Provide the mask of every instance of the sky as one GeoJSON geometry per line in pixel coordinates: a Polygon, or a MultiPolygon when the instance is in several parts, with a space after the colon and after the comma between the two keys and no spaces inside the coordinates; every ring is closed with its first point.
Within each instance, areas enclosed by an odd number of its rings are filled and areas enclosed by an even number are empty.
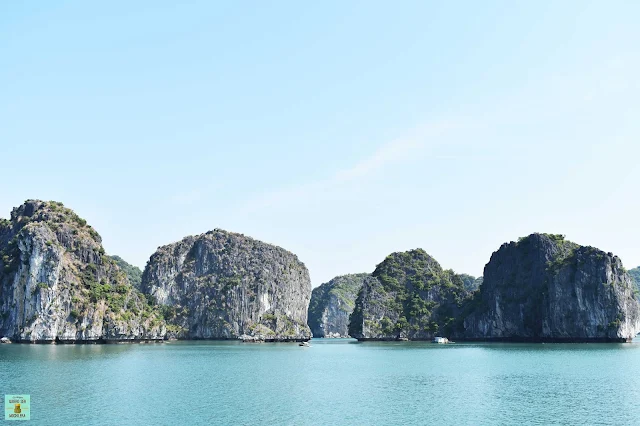
{"type": "Polygon", "coordinates": [[[105,250],[143,268],[157,247],[217,228],[241,233],[295,252],[309,269],[313,286],[345,273],[370,272],[390,253],[422,247],[444,267],[478,276],[499,245],[534,232],[562,233],[570,240],[618,254],[627,268],[640,265],[640,48],[640,1],[441,2],[437,1],[215,2],[203,1],[167,2],[155,0],[132,2],[0,2],[0,217],[8,217],[12,208],[31,198],[60,201],[86,219],[102,236],[105,250]]]}

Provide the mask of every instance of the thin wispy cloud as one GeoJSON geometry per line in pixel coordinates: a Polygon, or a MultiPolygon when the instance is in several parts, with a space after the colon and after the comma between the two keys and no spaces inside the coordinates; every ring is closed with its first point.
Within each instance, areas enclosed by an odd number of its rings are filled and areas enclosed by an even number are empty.
{"type": "Polygon", "coordinates": [[[248,212],[281,205],[298,205],[304,200],[330,197],[334,193],[350,184],[364,185],[367,181],[391,169],[418,159],[427,160],[446,161],[490,159],[495,156],[510,158],[522,155],[503,149],[498,149],[486,141],[481,150],[476,143],[497,130],[528,123],[541,122],[560,116],[575,114],[576,109],[586,101],[595,99],[604,101],[624,91],[635,92],[627,67],[638,68],[637,54],[605,62],[602,66],[588,71],[573,72],[548,76],[518,90],[493,99],[486,99],[483,104],[465,112],[445,119],[430,121],[409,131],[402,136],[381,145],[349,167],[337,171],[323,179],[299,183],[294,185],[263,192],[242,204],[241,211],[248,212]]]}
{"type": "Polygon", "coordinates": [[[424,146],[424,141],[412,138],[410,139],[400,139],[384,145],[368,157],[365,158],[350,168],[339,171],[333,176],[332,181],[341,182],[365,177],[380,170],[388,164],[400,162],[409,158],[424,146]]]}
{"type": "Polygon", "coordinates": [[[312,181],[263,193],[249,200],[244,204],[243,211],[253,211],[267,207],[301,199],[306,197],[329,192],[350,183],[363,181],[382,172],[386,168],[400,164],[424,155],[428,148],[433,148],[438,144],[443,134],[456,127],[452,122],[443,120],[424,125],[416,128],[403,137],[391,141],[380,146],[370,154],[349,167],[338,171],[322,180],[312,181]]]}
{"type": "Polygon", "coordinates": [[[381,146],[372,154],[362,160],[350,168],[338,172],[333,176],[332,181],[339,182],[348,181],[359,178],[363,178],[380,170],[389,165],[406,161],[411,159],[420,154],[430,145],[432,146],[437,143],[437,137],[444,132],[453,128],[452,122],[446,121],[441,121],[434,123],[430,123],[424,126],[419,127],[403,137],[392,141],[381,146]]]}

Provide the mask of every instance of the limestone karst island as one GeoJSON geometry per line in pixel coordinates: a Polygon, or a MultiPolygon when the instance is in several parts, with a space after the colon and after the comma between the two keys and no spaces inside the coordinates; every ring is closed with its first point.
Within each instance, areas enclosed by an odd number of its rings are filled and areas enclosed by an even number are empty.
{"type": "Polygon", "coordinates": [[[256,342],[306,341],[313,337],[354,337],[360,340],[430,340],[440,336],[452,341],[577,342],[629,342],[640,330],[639,269],[627,271],[619,258],[612,253],[567,241],[563,235],[535,233],[502,245],[491,256],[480,279],[444,268],[423,249],[392,253],[368,273],[345,274],[313,289],[308,269],[294,253],[240,234],[217,229],[160,247],[150,258],[143,273],[122,259],[108,254],[96,229],[60,202],[30,200],[12,210],[9,219],[0,219],[0,336],[4,341],[42,343],[93,343],[162,341],[170,339],[228,339],[256,342]]]}
{"type": "Polygon", "coordinates": [[[392,426],[640,425],[640,118],[640,1],[324,1],[320,2],[126,1],[0,1],[0,337],[0,398],[5,420],[52,426],[392,426]]]}

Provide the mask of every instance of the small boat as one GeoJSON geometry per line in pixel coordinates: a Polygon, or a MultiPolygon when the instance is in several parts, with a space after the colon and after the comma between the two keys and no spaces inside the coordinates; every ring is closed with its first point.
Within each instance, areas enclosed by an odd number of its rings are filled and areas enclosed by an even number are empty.
{"type": "Polygon", "coordinates": [[[444,344],[449,343],[449,340],[445,337],[441,337],[437,336],[435,337],[434,337],[432,341],[433,343],[444,344]]]}
{"type": "Polygon", "coordinates": [[[299,346],[304,347],[310,347],[311,345],[307,342],[301,342],[300,341],[299,346]]]}

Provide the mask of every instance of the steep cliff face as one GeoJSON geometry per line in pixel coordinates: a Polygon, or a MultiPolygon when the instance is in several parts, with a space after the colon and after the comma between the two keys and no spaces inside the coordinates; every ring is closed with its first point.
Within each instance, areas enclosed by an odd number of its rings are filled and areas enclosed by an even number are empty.
{"type": "Polygon", "coordinates": [[[640,329],[640,305],[636,299],[631,278],[625,271],[619,258],[591,247],[584,247],[565,240],[562,235],[542,234],[533,234],[516,242],[504,244],[491,258],[484,271],[484,281],[473,303],[472,313],[464,320],[465,337],[476,339],[540,341],[625,341],[633,337],[640,329]]]}
{"type": "Polygon", "coordinates": [[[464,287],[462,279],[451,270],[445,270],[430,256],[424,250],[418,249],[400,253],[393,253],[377,266],[371,277],[366,278],[356,300],[356,306],[351,316],[349,328],[350,335],[361,340],[393,340],[397,339],[424,340],[431,339],[437,335],[450,335],[459,325],[456,319],[465,300],[470,294],[464,287]]]}
{"type": "Polygon", "coordinates": [[[15,341],[45,342],[110,341],[143,339],[148,340],[163,339],[165,331],[164,323],[158,315],[132,287],[124,273],[106,256],[98,233],[73,212],[60,203],[29,200],[11,212],[11,220],[0,220],[0,335],[8,336],[15,341]]]}
{"type": "Polygon", "coordinates": [[[364,281],[370,274],[363,273],[361,274],[351,274],[337,277],[328,282],[321,285],[313,290],[309,307],[308,316],[308,322],[314,337],[348,337],[348,329],[349,317],[353,310],[355,305],[355,300],[358,292],[362,286],[364,281]]]}
{"type": "Polygon", "coordinates": [[[148,294],[160,305],[165,305],[165,317],[175,328],[175,336],[180,338],[213,339],[252,338],[269,341],[304,340],[312,337],[307,322],[307,310],[311,293],[310,278],[306,267],[295,255],[283,249],[241,235],[220,230],[214,230],[198,236],[185,237],[182,241],[159,248],[151,257],[144,271],[142,282],[143,291],[148,294]]]}

